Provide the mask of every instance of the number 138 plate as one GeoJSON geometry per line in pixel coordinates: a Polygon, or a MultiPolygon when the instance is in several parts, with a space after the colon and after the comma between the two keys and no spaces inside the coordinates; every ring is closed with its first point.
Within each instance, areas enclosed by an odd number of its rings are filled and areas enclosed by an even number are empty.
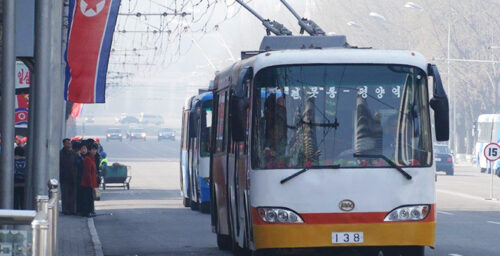
{"type": "Polygon", "coordinates": [[[363,236],[363,232],[332,232],[332,243],[335,244],[342,244],[359,243],[363,243],[364,238],[363,236]]]}

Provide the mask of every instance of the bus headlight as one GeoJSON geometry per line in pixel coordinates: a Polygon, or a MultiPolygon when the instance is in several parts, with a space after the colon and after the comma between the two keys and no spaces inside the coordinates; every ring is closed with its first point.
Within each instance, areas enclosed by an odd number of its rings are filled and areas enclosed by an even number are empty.
{"type": "Polygon", "coordinates": [[[425,219],[428,215],[430,210],[430,206],[428,205],[416,205],[412,206],[406,206],[400,207],[390,212],[384,219],[384,221],[390,222],[391,221],[416,221],[425,219]]]}
{"type": "Polygon", "coordinates": [[[258,208],[257,211],[259,215],[259,216],[262,220],[263,221],[267,223],[303,223],[303,221],[301,217],[296,213],[290,210],[281,208],[258,208]]]}

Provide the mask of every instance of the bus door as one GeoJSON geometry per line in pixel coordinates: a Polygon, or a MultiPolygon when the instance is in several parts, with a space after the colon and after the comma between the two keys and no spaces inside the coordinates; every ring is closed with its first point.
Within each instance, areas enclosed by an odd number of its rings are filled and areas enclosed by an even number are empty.
{"type": "MultiPolygon", "coordinates": [[[[247,118],[244,125],[245,131],[245,135],[243,141],[233,141],[231,131],[232,128],[230,124],[230,131],[228,135],[231,143],[231,145],[228,157],[229,174],[228,183],[230,198],[230,210],[231,215],[230,219],[233,236],[236,242],[242,247],[244,246],[245,237],[244,235],[247,231],[247,222],[249,215],[247,205],[247,182],[248,164],[247,160],[248,122],[248,118],[247,118]]],[[[238,93],[248,99],[248,84],[250,81],[251,71],[247,70],[243,70],[242,73],[245,80],[241,87],[235,90],[241,89],[238,93]]],[[[231,108],[235,108],[236,106],[231,105],[231,108]]],[[[244,115],[248,117],[248,112],[244,115]]],[[[238,112],[243,111],[238,109],[238,112]]],[[[236,97],[233,94],[232,97],[236,97]]]]}
{"type": "Polygon", "coordinates": [[[216,106],[215,114],[216,120],[213,120],[215,124],[215,138],[213,150],[212,165],[212,174],[214,199],[215,213],[217,219],[215,227],[218,234],[223,235],[229,235],[228,208],[227,184],[228,164],[227,165],[228,138],[227,134],[228,130],[227,114],[228,110],[227,106],[228,104],[228,90],[215,92],[213,106],[216,106]]]}

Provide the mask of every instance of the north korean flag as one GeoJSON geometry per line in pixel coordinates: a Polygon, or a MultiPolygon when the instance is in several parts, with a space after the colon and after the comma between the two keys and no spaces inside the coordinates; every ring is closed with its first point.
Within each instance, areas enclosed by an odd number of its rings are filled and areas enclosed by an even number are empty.
{"type": "Polygon", "coordinates": [[[65,72],[65,100],[78,103],[105,103],[105,93],[106,77],[113,35],[115,27],[121,0],[69,0],[69,24],[68,37],[65,58],[67,64],[65,72]]]}

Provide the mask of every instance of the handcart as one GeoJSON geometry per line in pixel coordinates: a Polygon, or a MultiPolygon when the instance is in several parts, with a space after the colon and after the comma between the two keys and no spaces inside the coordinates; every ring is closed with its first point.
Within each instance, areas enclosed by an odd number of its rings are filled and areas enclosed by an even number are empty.
{"type": "Polygon", "coordinates": [[[123,165],[118,163],[114,163],[110,166],[104,166],[102,173],[102,179],[103,191],[107,187],[111,187],[110,184],[113,184],[112,187],[122,187],[128,190],[130,189],[130,182],[131,178],[130,173],[130,166],[123,165]]]}

